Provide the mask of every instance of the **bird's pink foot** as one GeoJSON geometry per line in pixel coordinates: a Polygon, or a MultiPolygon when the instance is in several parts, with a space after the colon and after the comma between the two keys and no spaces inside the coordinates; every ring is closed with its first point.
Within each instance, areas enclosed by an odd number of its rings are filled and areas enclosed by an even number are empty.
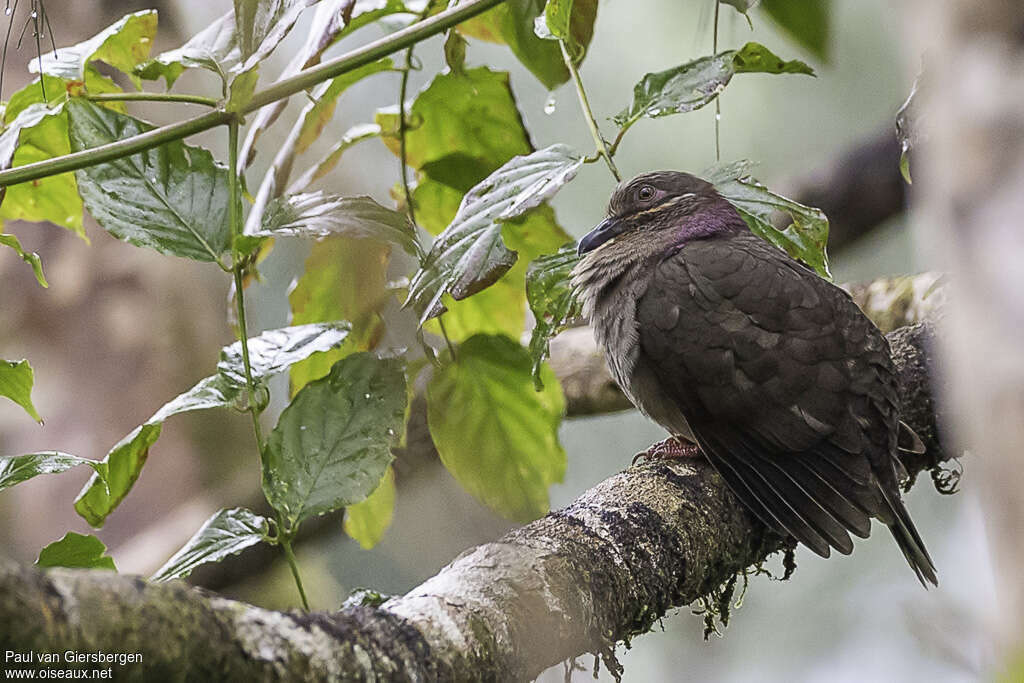
{"type": "Polygon", "coordinates": [[[670,437],[662,441],[654,444],[646,451],[638,453],[633,459],[632,464],[636,464],[639,460],[649,458],[681,459],[701,457],[701,452],[699,448],[696,444],[688,443],[682,441],[674,437],[670,437]]]}

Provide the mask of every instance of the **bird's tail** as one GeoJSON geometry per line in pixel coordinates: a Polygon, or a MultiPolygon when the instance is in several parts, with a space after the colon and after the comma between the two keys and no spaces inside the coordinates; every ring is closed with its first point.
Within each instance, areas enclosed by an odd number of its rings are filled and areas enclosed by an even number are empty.
{"type": "Polygon", "coordinates": [[[879,486],[886,503],[892,512],[891,521],[886,520],[890,530],[902,553],[922,584],[926,589],[929,583],[938,587],[936,568],[920,536],[898,494],[893,496],[886,491],[884,486],[879,486]]]}

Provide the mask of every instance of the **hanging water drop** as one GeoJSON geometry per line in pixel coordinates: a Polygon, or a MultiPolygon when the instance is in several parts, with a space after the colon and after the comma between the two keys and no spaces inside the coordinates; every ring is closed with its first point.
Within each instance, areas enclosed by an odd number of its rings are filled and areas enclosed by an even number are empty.
{"type": "Polygon", "coordinates": [[[551,115],[555,112],[556,106],[556,99],[552,93],[547,99],[544,108],[544,113],[547,115],[551,115]]]}
{"type": "Polygon", "coordinates": [[[5,14],[9,16],[12,14],[12,10],[9,6],[5,8],[5,14]]]}
{"type": "Polygon", "coordinates": [[[371,398],[371,394],[369,393],[365,393],[364,395],[364,399],[367,400],[368,400],[371,398]]]}
{"type": "Polygon", "coordinates": [[[36,11],[34,9],[30,14],[31,18],[34,19],[38,16],[36,11]]]}
{"type": "Polygon", "coordinates": [[[716,121],[721,121],[721,114],[720,112],[716,112],[715,117],[716,121]]]}

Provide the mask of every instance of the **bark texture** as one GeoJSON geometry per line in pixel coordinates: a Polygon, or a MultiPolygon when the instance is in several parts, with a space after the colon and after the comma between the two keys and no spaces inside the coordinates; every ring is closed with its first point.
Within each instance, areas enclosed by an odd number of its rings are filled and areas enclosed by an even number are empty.
{"type": "MultiPolygon", "coordinates": [[[[192,680],[528,680],[556,662],[587,652],[601,653],[614,669],[613,645],[645,631],[670,608],[691,603],[785,544],[749,516],[705,461],[649,462],[630,468],[590,489],[569,506],[484,545],[468,550],[428,581],[404,595],[379,604],[349,605],[335,613],[272,612],[175,583],[158,585],[107,572],[33,569],[0,562],[0,650],[94,650],[143,653],[143,663],[118,668],[119,678],[141,680],[183,677],[192,680]]],[[[913,474],[943,458],[934,419],[930,378],[930,332],[925,325],[903,328],[890,337],[902,381],[905,417],[928,443],[931,459],[906,462],[913,474]]]]}

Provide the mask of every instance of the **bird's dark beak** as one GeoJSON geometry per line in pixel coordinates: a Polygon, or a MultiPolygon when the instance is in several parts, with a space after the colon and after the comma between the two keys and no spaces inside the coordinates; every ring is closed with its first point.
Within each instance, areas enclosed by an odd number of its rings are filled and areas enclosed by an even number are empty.
{"type": "Polygon", "coordinates": [[[578,245],[578,255],[580,256],[594,250],[623,232],[623,228],[619,221],[612,217],[608,217],[581,239],[578,245]]]}

